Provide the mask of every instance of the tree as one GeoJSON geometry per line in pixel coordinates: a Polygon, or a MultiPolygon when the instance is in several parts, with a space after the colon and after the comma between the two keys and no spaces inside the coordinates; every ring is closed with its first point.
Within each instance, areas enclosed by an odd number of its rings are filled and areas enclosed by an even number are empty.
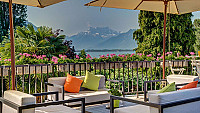
{"type": "Polygon", "coordinates": [[[84,58],[86,58],[87,52],[86,54],[85,49],[81,50],[81,52],[79,53],[79,57],[84,58]]]}
{"type": "MultiPolygon", "coordinates": [[[[16,56],[20,53],[26,53],[40,55],[45,55],[48,57],[55,56],[59,56],[59,54],[63,54],[67,50],[67,46],[64,45],[63,42],[66,36],[64,35],[60,35],[60,31],[62,30],[57,30],[54,32],[51,30],[53,29],[45,26],[38,27],[36,31],[33,26],[34,25],[28,24],[27,27],[17,27],[15,33],[15,50],[16,56]]],[[[0,47],[0,53],[2,58],[10,58],[10,40],[7,39],[9,38],[5,38],[0,47]]]]}
{"type": "Polygon", "coordinates": [[[194,22],[195,33],[196,37],[196,41],[194,46],[195,50],[196,51],[200,50],[200,19],[195,19],[194,22]]]}
{"type": "MultiPolygon", "coordinates": [[[[0,42],[2,42],[3,38],[2,36],[8,36],[9,26],[9,4],[5,2],[0,2],[0,42]]],[[[18,26],[23,26],[26,24],[27,12],[26,14],[27,10],[27,6],[15,4],[13,4],[13,22],[15,29],[17,25],[18,26]]]]}
{"type": "MultiPolygon", "coordinates": [[[[148,54],[150,53],[154,54],[155,57],[157,53],[162,53],[163,49],[163,36],[164,18],[163,13],[150,12],[146,11],[140,11],[138,19],[139,19],[139,23],[140,29],[136,30],[133,34],[133,39],[137,40],[138,48],[136,48],[136,52],[148,54]]],[[[169,51],[169,41],[168,36],[170,33],[170,51],[174,51],[179,52],[183,54],[187,54],[191,51],[195,51],[193,46],[196,40],[192,23],[191,19],[192,15],[192,13],[187,13],[189,14],[178,15],[168,14],[167,23],[167,27],[166,46],[166,51],[169,51]],[[168,35],[169,29],[170,27],[170,32],[168,35]]]]}

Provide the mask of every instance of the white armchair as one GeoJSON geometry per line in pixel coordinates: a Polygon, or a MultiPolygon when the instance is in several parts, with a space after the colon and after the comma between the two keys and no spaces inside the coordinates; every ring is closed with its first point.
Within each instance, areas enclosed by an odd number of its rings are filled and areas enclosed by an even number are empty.
{"type": "Polygon", "coordinates": [[[192,89],[188,89],[177,91],[163,93],[157,94],[151,94],[149,98],[149,102],[144,102],[130,99],[126,98],[111,96],[110,105],[111,103],[110,113],[132,113],[130,112],[137,113],[200,113],[200,108],[199,110],[200,102],[200,88],[194,88],[192,89]],[[119,100],[126,101],[130,102],[138,104],[134,106],[124,107],[114,109],[113,102],[114,104],[114,100],[119,100]]]}
{"type": "Polygon", "coordinates": [[[56,94],[56,98],[58,99],[58,92],[51,92],[38,94],[34,94],[35,96],[20,92],[15,90],[9,90],[4,92],[4,97],[2,98],[0,98],[0,113],[64,113],[62,112],[71,113],[85,113],[85,99],[83,98],[78,98],[69,100],[57,101],[45,103],[36,103],[36,98],[34,97],[37,96],[39,96],[52,94],[56,94]],[[81,101],[82,103],[82,107],[81,111],[65,106],[62,104],[73,102],[78,102],[76,101],[81,101]]]}

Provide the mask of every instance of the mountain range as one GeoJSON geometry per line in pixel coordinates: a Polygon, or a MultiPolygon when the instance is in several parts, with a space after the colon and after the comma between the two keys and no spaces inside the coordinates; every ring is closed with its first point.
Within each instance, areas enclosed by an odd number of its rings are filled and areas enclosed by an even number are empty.
{"type": "Polygon", "coordinates": [[[105,49],[133,49],[137,47],[137,43],[134,39],[133,41],[133,32],[137,29],[131,29],[128,31],[123,33],[113,30],[108,27],[91,27],[86,31],[78,33],[75,35],[68,37],[65,38],[68,40],[72,40],[73,45],[73,47],[74,45],[76,50],[89,49],[96,49],[100,50],[105,49]]]}

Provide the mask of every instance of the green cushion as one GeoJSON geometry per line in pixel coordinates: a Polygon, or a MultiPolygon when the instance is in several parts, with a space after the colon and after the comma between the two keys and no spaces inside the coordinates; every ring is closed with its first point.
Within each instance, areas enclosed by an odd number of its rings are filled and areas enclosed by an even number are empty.
{"type": "Polygon", "coordinates": [[[97,91],[99,86],[99,82],[101,78],[102,77],[95,76],[95,74],[88,72],[86,72],[86,76],[84,81],[82,85],[82,87],[92,90],[93,90],[97,91]]]}
{"type": "Polygon", "coordinates": [[[175,82],[172,83],[163,88],[158,92],[156,93],[162,93],[167,92],[176,91],[176,89],[175,82]]]}

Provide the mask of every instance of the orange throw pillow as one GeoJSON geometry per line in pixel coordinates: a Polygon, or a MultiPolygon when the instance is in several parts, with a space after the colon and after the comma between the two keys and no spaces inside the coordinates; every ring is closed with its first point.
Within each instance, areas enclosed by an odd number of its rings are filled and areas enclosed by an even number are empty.
{"type": "Polygon", "coordinates": [[[67,74],[67,76],[64,86],[64,90],[68,92],[75,93],[79,93],[81,85],[83,81],[84,80],[77,79],[79,78],[74,77],[69,74],[67,74]]]}
{"type": "Polygon", "coordinates": [[[192,88],[196,88],[198,83],[198,81],[194,81],[184,86],[180,89],[179,90],[189,89],[192,88]]]}

